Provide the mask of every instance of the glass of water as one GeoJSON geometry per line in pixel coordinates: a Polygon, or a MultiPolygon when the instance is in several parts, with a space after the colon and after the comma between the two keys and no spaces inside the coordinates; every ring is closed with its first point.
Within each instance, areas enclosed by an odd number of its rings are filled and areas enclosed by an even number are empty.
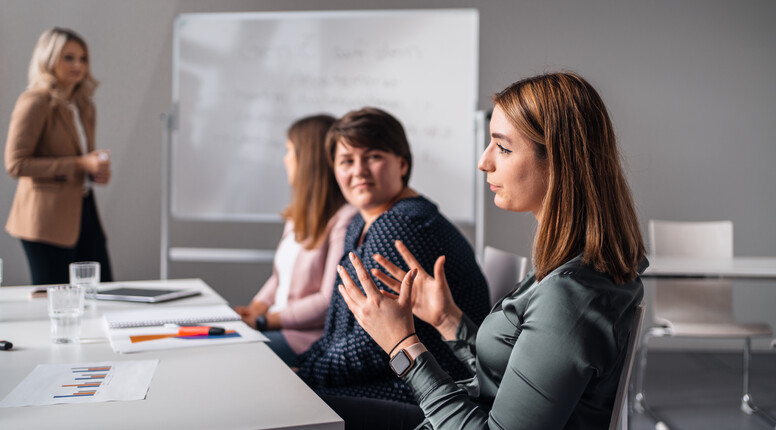
{"type": "Polygon", "coordinates": [[[47,288],[48,306],[48,311],[50,319],[51,335],[51,339],[53,343],[77,343],[79,340],[80,320],[84,310],[84,290],[81,286],[65,285],[52,286],[47,288]]]}
{"type": "Polygon", "coordinates": [[[100,281],[100,266],[99,262],[74,262],[69,265],[69,277],[70,285],[77,286],[81,286],[84,290],[84,294],[86,301],[87,308],[96,308],[96,297],[97,291],[100,281]]]}

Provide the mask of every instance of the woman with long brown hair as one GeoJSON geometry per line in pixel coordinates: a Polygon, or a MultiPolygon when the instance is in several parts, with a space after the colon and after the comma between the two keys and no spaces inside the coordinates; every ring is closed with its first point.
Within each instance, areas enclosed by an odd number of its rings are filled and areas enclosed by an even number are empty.
{"type": "Polygon", "coordinates": [[[248,306],[239,306],[235,308],[246,323],[262,331],[271,341],[268,345],[287,363],[291,363],[297,355],[305,351],[321,334],[326,312],[334,285],[336,265],[342,256],[346,229],[356,210],[347,204],[337,184],[325,150],[325,136],[335,119],[327,115],[318,115],[299,119],[288,128],[284,163],[292,193],[291,202],[283,214],[286,222],[283,234],[274,259],[273,273],[248,306]]]}
{"type": "Polygon", "coordinates": [[[555,73],[519,80],[494,96],[495,105],[490,125],[491,142],[479,160],[479,169],[486,173],[497,206],[508,211],[533,213],[539,224],[534,245],[534,270],[511,292],[500,300],[478,328],[452,299],[444,271],[445,257],[438,258],[432,276],[421,268],[407,248],[398,242],[397,249],[411,269],[407,273],[379,256],[375,258],[392,277],[374,269],[370,274],[399,293],[395,295],[380,292],[356,255],[350,256],[364,293],[342,267],[338,268],[344,284],[338,287],[358,322],[389,355],[392,370],[412,388],[425,416],[424,428],[596,429],[608,427],[636,306],[641,302],[644,290],[638,275],[646,268],[645,252],[633,201],[622,170],[610,117],[597,91],[580,76],[569,73],[555,73]],[[413,315],[433,326],[476,376],[457,385],[413,333],[413,315]]]}

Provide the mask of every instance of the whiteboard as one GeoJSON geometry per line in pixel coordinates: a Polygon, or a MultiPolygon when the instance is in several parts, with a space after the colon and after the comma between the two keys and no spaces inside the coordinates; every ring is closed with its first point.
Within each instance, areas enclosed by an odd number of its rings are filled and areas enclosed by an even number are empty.
{"type": "Polygon", "coordinates": [[[454,221],[474,223],[476,159],[474,119],[477,99],[478,13],[475,9],[422,10],[181,14],[175,20],[173,54],[173,114],[170,160],[170,213],[175,219],[257,221],[279,220],[278,214],[288,204],[290,191],[282,161],[288,126],[299,117],[327,112],[337,117],[366,105],[382,108],[398,118],[405,127],[414,158],[410,186],[437,203],[444,214],[454,221]]]}

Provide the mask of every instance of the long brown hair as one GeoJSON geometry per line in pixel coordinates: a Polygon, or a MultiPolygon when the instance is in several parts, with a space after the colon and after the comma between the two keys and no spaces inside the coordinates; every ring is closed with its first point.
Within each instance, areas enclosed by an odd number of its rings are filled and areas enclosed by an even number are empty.
{"type": "Polygon", "coordinates": [[[54,74],[54,69],[60,58],[63,48],[67,42],[73,41],[79,44],[84,51],[88,66],[84,78],[75,86],[71,97],[73,101],[90,100],[98,84],[97,80],[91,75],[91,59],[88,47],[84,38],[74,31],[66,28],[54,27],[42,33],[35,47],[30,63],[28,73],[28,89],[38,89],[48,92],[52,97],[54,101],[62,101],[63,96],[60,92],[61,89],[54,74]]]}
{"type": "Polygon", "coordinates": [[[537,281],[541,279],[554,269],[582,253],[584,263],[592,265],[596,270],[609,274],[619,284],[637,277],[638,264],[645,257],[645,249],[630,189],[624,176],[613,128],[607,109],[596,90],[580,76],[570,73],[553,73],[529,78],[516,82],[494,96],[493,101],[501,107],[519,131],[535,145],[537,158],[547,160],[549,173],[547,194],[544,199],[539,227],[534,244],[534,256],[537,281]]]}
{"type": "Polygon", "coordinates": [[[345,202],[344,198],[337,184],[325,150],[325,135],[336,119],[328,115],[316,115],[303,118],[292,124],[288,129],[287,136],[295,151],[297,165],[293,182],[293,190],[291,202],[283,214],[285,218],[293,222],[296,241],[308,249],[316,248],[326,233],[328,222],[345,202]]]}

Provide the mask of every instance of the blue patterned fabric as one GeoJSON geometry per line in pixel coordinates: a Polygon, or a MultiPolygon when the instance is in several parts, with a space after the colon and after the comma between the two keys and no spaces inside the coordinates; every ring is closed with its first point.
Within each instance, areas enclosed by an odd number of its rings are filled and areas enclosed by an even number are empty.
{"type": "MultiPolygon", "coordinates": [[[[361,245],[357,244],[365,223],[358,213],[350,223],[345,240],[345,253],[340,262],[354,280],[358,278],[346,255],[352,251],[361,259],[367,270],[380,267],[371,256],[378,252],[406,271],[407,267],[394,245],[395,240],[401,240],[409,249],[428,273],[433,273],[433,266],[439,255],[446,255],[445,272],[455,301],[465,314],[478,325],[489,311],[489,295],[486,282],[476,262],[470,245],[455,227],[439,213],[435,205],[422,196],[400,200],[389,210],[378,217],[368,230],[361,245]]],[[[320,394],[377,398],[412,403],[416,403],[412,391],[389,368],[387,355],[358,324],[336,287],[330,302],[322,337],[295,362],[300,377],[314,390],[320,394]]],[[[454,378],[461,379],[471,376],[448,347],[434,328],[416,318],[415,327],[419,338],[434,355],[442,367],[454,378]]],[[[385,290],[387,286],[376,280],[378,288],[385,290]]],[[[336,285],[343,283],[338,275],[336,285]]]]}

